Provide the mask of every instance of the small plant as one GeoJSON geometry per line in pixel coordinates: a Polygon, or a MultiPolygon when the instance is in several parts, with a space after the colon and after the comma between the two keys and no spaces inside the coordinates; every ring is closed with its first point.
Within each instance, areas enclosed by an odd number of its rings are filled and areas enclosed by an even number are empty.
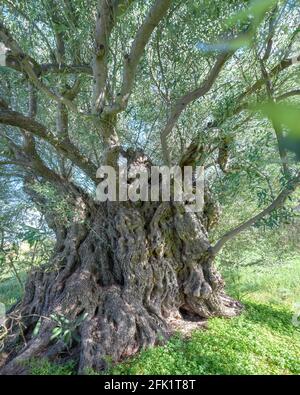
{"type": "Polygon", "coordinates": [[[78,331],[78,328],[87,317],[88,313],[84,313],[72,321],[60,314],[50,314],[50,318],[58,324],[53,328],[52,333],[51,340],[59,339],[65,343],[68,348],[72,346],[73,341],[79,341],[80,339],[78,331]]]}
{"type": "MultiPolygon", "coordinates": [[[[51,340],[60,340],[69,348],[71,347],[74,341],[80,341],[80,337],[78,332],[78,328],[87,317],[89,314],[85,313],[76,318],[76,319],[72,321],[61,314],[51,314],[49,319],[55,322],[56,326],[52,330],[51,340]]],[[[38,321],[33,331],[33,336],[37,336],[40,331],[42,320],[42,318],[48,318],[46,317],[41,317],[38,321]]]]}

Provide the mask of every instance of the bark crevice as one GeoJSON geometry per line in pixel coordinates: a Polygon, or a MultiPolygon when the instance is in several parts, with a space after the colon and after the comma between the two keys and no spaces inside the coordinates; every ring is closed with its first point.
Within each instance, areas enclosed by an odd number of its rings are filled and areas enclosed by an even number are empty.
{"type": "Polygon", "coordinates": [[[144,348],[158,344],[166,340],[176,328],[187,320],[200,323],[205,319],[216,316],[231,317],[241,312],[241,305],[224,294],[224,282],[214,266],[206,228],[207,219],[203,213],[190,213],[184,203],[174,202],[123,202],[96,203],[82,197],[78,202],[76,217],[68,227],[55,226],[57,241],[51,261],[30,274],[27,281],[25,294],[21,302],[10,312],[8,322],[10,329],[5,345],[5,363],[0,370],[1,374],[25,373],[27,360],[37,357],[45,357],[58,361],[76,359],[79,372],[84,373],[87,369],[100,370],[107,368],[107,360],[117,362],[144,348]],[[66,345],[61,337],[52,338],[58,323],[52,316],[66,318],[70,324],[71,341],[66,345]],[[39,321],[41,325],[38,334],[33,333],[39,321]],[[74,325],[84,313],[85,319],[74,325]]]}

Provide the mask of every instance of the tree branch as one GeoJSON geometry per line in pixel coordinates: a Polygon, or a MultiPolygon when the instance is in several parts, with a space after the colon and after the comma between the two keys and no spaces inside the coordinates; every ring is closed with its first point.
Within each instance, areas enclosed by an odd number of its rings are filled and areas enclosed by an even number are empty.
{"type": "MultiPolygon", "coordinates": [[[[296,63],[300,61],[300,55],[297,56],[292,58],[290,58],[284,59],[274,67],[273,68],[268,74],[269,74],[269,78],[271,78],[275,76],[282,71],[296,63]]],[[[246,97],[253,93],[254,93],[264,85],[264,78],[262,78],[258,80],[251,86],[237,97],[236,102],[239,103],[246,97]]],[[[247,104],[242,104],[238,106],[237,106],[235,110],[233,115],[237,115],[240,112],[247,108],[247,104]]]]}
{"type": "Polygon", "coordinates": [[[35,148],[35,144],[28,144],[27,140],[27,136],[25,134],[24,139],[24,144],[21,146],[9,142],[9,146],[13,152],[15,159],[15,164],[22,167],[27,169],[26,171],[30,170],[34,175],[42,177],[47,181],[53,184],[58,185],[63,185],[64,181],[59,175],[52,170],[47,167],[42,160],[38,154],[35,148]]]}
{"type": "Polygon", "coordinates": [[[161,141],[164,159],[166,164],[170,164],[170,157],[167,140],[168,137],[172,131],[179,118],[181,114],[187,107],[190,103],[204,96],[211,88],[223,67],[225,63],[231,55],[227,53],[219,56],[216,62],[208,74],[204,82],[196,89],[184,95],[178,99],[172,109],[166,125],[164,129],[161,133],[161,141]]]}
{"type": "MultiPolygon", "coordinates": [[[[7,135],[2,134],[7,141],[9,147],[14,158],[9,163],[0,161],[0,165],[4,164],[13,164],[21,168],[23,174],[17,175],[22,177],[26,184],[27,179],[40,181],[37,177],[43,178],[43,182],[48,182],[56,188],[58,192],[73,198],[85,194],[79,187],[56,172],[48,167],[41,158],[36,149],[34,142],[29,144],[26,134],[22,132],[24,135],[24,142],[21,146],[14,143],[15,142],[6,136],[7,135]]],[[[42,198],[46,202],[47,200],[44,195],[42,198]]]]}
{"type": "Polygon", "coordinates": [[[40,28],[38,23],[29,18],[24,11],[22,11],[16,4],[15,5],[13,0],[4,0],[4,1],[8,7],[12,9],[14,13],[16,12],[34,27],[41,36],[45,43],[48,49],[50,54],[52,54],[52,49],[48,39],[47,34],[44,33],[46,32],[43,32],[42,28],[40,28]]]}
{"type": "Polygon", "coordinates": [[[84,157],[73,144],[69,141],[63,141],[59,140],[56,136],[51,133],[47,131],[46,127],[40,123],[18,112],[2,107],[0,110],[0,123],[12,126],[14,126],[27,131],[40,138],[52,145],[56,150],[64,155],[87,174],[92,180],[96,181],[96,173],[97,169],[95,165],[88,160],[88,158],[84,157]]]}
{"type": "Polygon", "coordinates": [[[49,73],[64,74],[86,74],[92,76],[93,72],[92,67],[88,64],[76,64],[70,65],[62,63],[63,64],[51,63],[40,64],[41,72],[40,70],[41,75],[45,75],[49,73]]]}
{"type": "Polygon", "coordinates": [[[3,160],[5,161],[0,161],[0,166],[12,165],[16,165],[17,163],[16,161],[12,160],[3,160]]]}
{"type": "Polygon", "coordinates": [[[51,99],[59,103],[63,103],[71,110],[75,112],[84,115],[88,115],[82,113],[72,101],[65,97],[57,95],[50,90],[39,78],[39,71],[41,68],[39,64],[32,58],[25,54],[17,42],[13,38],[6,27],[0,22],[0,38],[4,43],[6,47],[10,49],[13,56],[18,59],[21,70],[25,72],[31,81],[35,86],[37,88],[43,92],[51,99]]]}
{"type": "Polygon", "coordinates": [[[297,89],[290,91],[276,97],[275,100],[276,102],[277,100],[277,102],[293,96],[300,95],[300,89],[297,89]]]}
{"type": "Polygon", "coordinates": [[[231,240],[243,231],[246,230],[273,211],[283,206],[285,202],[292,192],[294,192],[300,184],[300,173],[298,173],[296,177],[288,183],[287,187],[281,191],[277,198],[273,200],[271,204],[259,213],[245,222],[236,227],[229,231],[222,237],[217,242],[211,249],[211,255],[216,256],[218,252],[222,249],[226,242],[231,240]]]}
{"type": "Polygon", "coordinates": [[[103,107],[105,100],[107,86],[108,68],[109,39],[114,25],[115,19],[116,9],[118,5],[118,2],[111,0],[98,0],[95,39],[95,52],[93,64],[94,86],[94,97],[93,101],[94,107],[94,113],[102,112],[103,107]]]}
{"type": "Polygon", "coordinates": [[[133,86],[138,65],[143,54],[146,46],[150,39],[152,33],[159,23],[167,13],[172,4],[172,0],[156,0],[150,10],[144,21],[138,30],[134,40],[129,54],[125,56],[125,61],[122,85],[118,101],[121,109],[125,108],[128,102],[133,86]]]}
{"type": "MultiPolygon", "coordinates": [[[[246,97],[254,93],[262,87],[264,83],[264,78],[261,78],[236,98],[236,102],[238,105],[236,106],[231,115],[232,116],[239,114],[240,112],[248,108],[248,103],[239,104],[246,97]]],[[[296,56],[298,57],[284,59],[274,67],[269,73],[269,78],[277,75],[282,71],[293,65],[295,62],[295,60],[300,60],[300,55],[296,56]]],[[[194,158],[198,158],[196,150],[198,149],[195,144],[195,142],[192,142],[191,147],[190,145],[182,156],[181,162],[186,160],[192,154],[194,158]]],[[[300,90],[295,90],[282,95],[277,97],[275,101],[278,101],[291,96],[300,94],[300,90]]],[[[221,125],[215,123],[210,127],[220,127],[221,125]]]]}
{"type": "MultiPolygon", "coordinates": [[[[27,55],[26,55],[30,61],[34,68],[35,73],[37,77],[38,77],[53,73],[54,74],[84,74],[92,76],[93,72],[92,67],[88,64],[73,64],[69,65],[64,63],[60,64],[56,63],[46,63],[38,64],[35,59],[27,55]]],[[[14,56],[12,53],[8,52],[6,58],[6,66],[14,70],[19,72],[23,72],[23,68],[18,56],[14,56]]]]}

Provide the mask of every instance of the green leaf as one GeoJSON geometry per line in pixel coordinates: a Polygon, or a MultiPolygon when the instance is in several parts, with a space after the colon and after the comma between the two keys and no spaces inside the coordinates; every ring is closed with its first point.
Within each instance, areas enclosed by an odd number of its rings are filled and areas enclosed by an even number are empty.
{"type": "Polygon", "coordinates": [[[37,323],[33,331],[33,337],[36,337],[39,333],[41,325],[41,318],[40,318],[37,323]]]}
{"type": "Polygon", "coordinates": [[[231,17],[227,19],[226,24],[230,26],[234,25],[238,22],[242,22],[250,18],[254,20],[255,24],[259,23],[264,16],[266,12],[270,10],[278,1],[279,0],[254,0],[247,9],[244,9],[231,17]]]}
{"type": "Polygon", "coordinates": [[[54,314],[51,314],[50,317],[51,319],[59,323],[60,321],[58,316],[54,314]]]}
{"type": "Polygon", "coordinates": [[[53,340],[60,336],[62,332],[62,328],[61,327],[57,327],[53,329],[52,334],[50,338],[50,340],[53,340]]]}
{"type": "Polygon", "coordinates": [[[295,137],[300,136],[300,109],[295,106],[283,104],[268,103],[259,106],[258,108],[268,117],[273,120],[276,124],[280,125],[281,124],[287,127],[290,131],[295,137]]]}
{"type": "Polygon", "coordinates": [[[287,130],[287,134],[288,135],[284,136],[283,144],[285,148],[295,153],[300,161],[300,109],[295,106],[284,104],[269,103],[258,106],[257,109],[259,110],[266,116],[273,121],[274,125],[275,125],[279,128],[285,127],[287,130]]]}
{"type": "Polygon", "coordinates": [[[87,318],[88,314],[89,313],[85,313],[77,318],[77,324],[79,324],[85,320],[87,318]]]}

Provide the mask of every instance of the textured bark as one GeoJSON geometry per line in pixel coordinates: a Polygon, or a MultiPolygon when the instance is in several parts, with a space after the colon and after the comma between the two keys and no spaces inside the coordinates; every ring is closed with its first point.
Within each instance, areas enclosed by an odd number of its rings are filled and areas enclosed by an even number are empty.
{"type": "Polygon", "coordinates": [[[240,312],[242,306],[224,294],[224,283],[214,267],[206,229],[203,225],[209,221],[200,214],[187,212],[184,203],[161,202],[127,203],[109,202],[98,204],[85,197],[77,198],[76,218],[68,228],[56,223],[57,244],[51,262],[47,265],[32,272],[28,279],[23,300],[9,312],[11,329],[4,348],[5,362],[0,374],[20,374],[26,371],[25,362],[34,357],[47,357],[54,360],[76,359],[79,372],[84,372],[88,367],[97,370],[105,369],[108,355],[112,361],[119,361],[143,348],[160,343],[169,337],[173,329],[172,322],[183,317],[192,320],[219,316],[230,317],[240,312]],[[78,336],[68,348],[61,339],[50,339],[56,322],[49,318],[50,314],[61,314],[72,322],[84,313],[88,316],[77,328],[78,336]],[[37,336],[32,335],[40,316],[42,326],[37,336]]]}

